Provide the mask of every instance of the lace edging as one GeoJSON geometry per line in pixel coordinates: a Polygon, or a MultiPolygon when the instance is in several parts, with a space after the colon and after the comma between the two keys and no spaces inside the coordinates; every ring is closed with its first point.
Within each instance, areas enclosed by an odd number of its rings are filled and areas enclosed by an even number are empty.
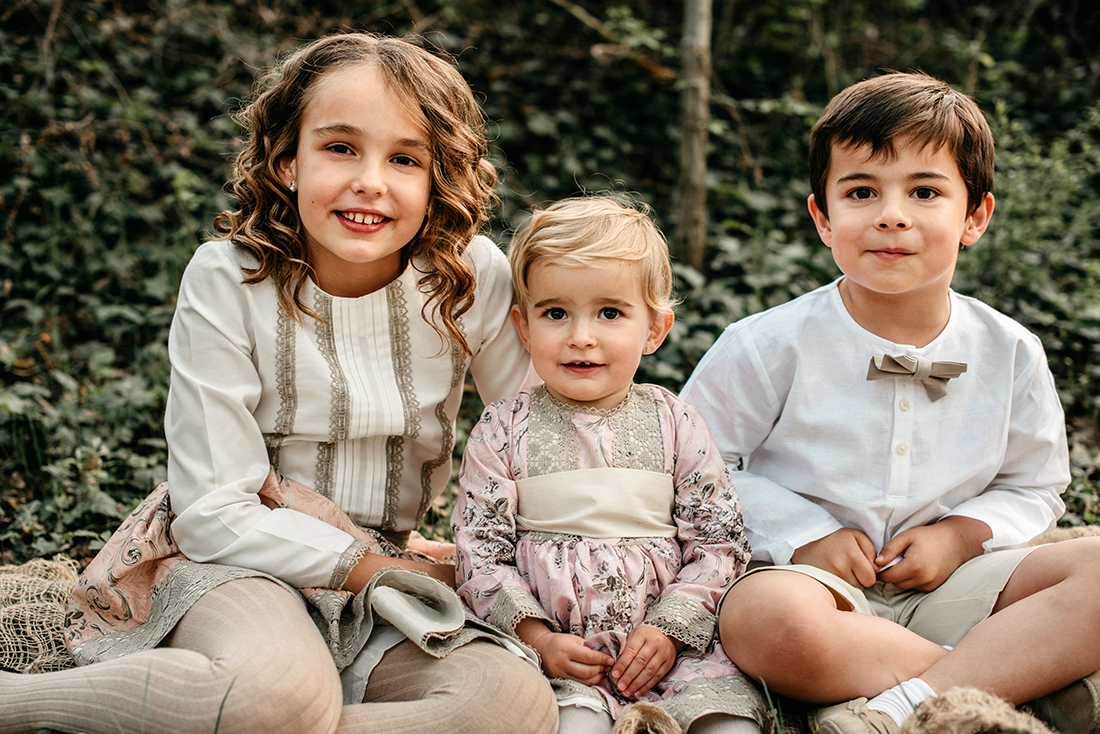
{"type": "Polygon", "coordinates": [[[355,539],[341,555],[337,562],[327,587],[331,589],[342,589],[351,571],[357,564],[370,550],[367,544],[360,540],[355,539]]]}
{"type": "Polygon", "coordinates": [[[498,628],[505,631],[511,636],[516,637],[515,629],[519,622],[529,617],[545,620],[555,632],[561,631],[559,625],[550,618],[534,596],[526,590],[515,586],[504,586],[499,591],[487,622],[498,628]]]}
{"type": "Polygon", "coordinates": [[[661,600],[647,611],[644,624],[654,627],[685,644],[688,648],[699,651],[706,651],[714,632],[716,618],[698,601],[679,594],[671,594],[661,600]]]}

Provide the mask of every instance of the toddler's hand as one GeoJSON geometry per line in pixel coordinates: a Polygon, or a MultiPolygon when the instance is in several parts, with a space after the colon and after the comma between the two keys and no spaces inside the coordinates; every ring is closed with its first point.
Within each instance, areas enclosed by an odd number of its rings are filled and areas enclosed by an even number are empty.
{"type": "Polygon", "coordinates": [[[874,545],[861,530],[849,528],[842,528],[826,536],[798,548],[792,556],[791,563],[812,565],[832,573],[856,587],[866,588],[876,583],[875,550],[874,545]]]}
{"type": "Polygon", "coordinates": [[[517,636],[537,651],[540,655],[544,672],[551,677],[572,679],[586,685],[595,685],[601,681],[614,662],[610,655],[586,647],[582,638],[570,634],[553,632],[542,620],[529,617],[521,621],[516,627],[517,636]]]}
{"type": "Polygon", "coordinates": [[[684,643],[669,637],[659,629],[648,625],[641,625],[633,630],[628,636],[622,651],[615,663],[611,673],[611,679],[625,697],[630,698],[639,696],[647,692],[668,673],[684,643]]]}
{"type": "Polygon", "coordinates": [[[964,563],[983,552],[982,543],[992,536],[989,526],[982,521],[958,516],[949,516],[932,525],[913,528],[900,533],[884,545],[875,562],[879,567],[886,567],[898,556],[904,556],[901,561],[878,572],[878,579],[904,589],[914,589],[927,592],[937,588],[964,563]]]}

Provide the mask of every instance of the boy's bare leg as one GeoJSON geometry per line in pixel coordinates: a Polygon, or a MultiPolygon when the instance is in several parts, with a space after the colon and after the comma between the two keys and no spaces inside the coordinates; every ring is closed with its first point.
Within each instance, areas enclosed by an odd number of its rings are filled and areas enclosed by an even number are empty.
{"type": "Polygon", "coordinates": [[[745,675],[765,683],[770,690],[805,702],[823,704],[844,701],[863,696],[870,698],[906,679],[919,676],[945,657],[947,650],[891,621],[872,616],[840,610],[830,589],[806,575],[777,569],[745,577],[729,592],[721,609],[719,621],[721,640],[726,652],[745,675]]]}
{"type": "Polygon", "coordinates": [[[918,676],[936,691],[944,691],[953,686],[968,685],[989,691],[1018,705],[1051,692],[1100,669],[1100,538],[1081,538],[1040,547],[1028,555],[1015,570],[994,608],[994,613],[965,636],[951,653],[918,676]]]}

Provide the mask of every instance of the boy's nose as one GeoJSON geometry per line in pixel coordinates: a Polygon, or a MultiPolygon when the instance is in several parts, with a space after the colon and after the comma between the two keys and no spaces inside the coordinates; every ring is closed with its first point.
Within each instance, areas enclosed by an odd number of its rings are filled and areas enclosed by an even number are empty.
{"type": "Polygon", "coordinates": [[[897,206],[886,204],[880,210],[875,222],[876,227],[883,230],[890,230],[897,229],[902,230],[907,229],[910,225],[909,217],[905,213],[903,209],[897,206]]]}

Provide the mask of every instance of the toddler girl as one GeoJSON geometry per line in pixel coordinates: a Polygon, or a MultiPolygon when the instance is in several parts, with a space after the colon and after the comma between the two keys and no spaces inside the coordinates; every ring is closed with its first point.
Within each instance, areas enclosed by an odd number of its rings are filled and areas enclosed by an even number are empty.
{"type": "Polygon", "coordinates": [[[458,552],[459,594],[477,615],[511,632],[537,650],[560,698],[562,732],[587,732],[618,731],[758,732],[763,702],[714,641],[715,602],[750,559],[739,504],[720,457],[696,411],[660,387],[632,383],[641,357],[659,347],[672,326],[671,274],[666,243],[645,212],[609,196],[565,200],[536,213],[513,242],[510,259],[518,304],[512,307],[512,318],[544,385],[520,391],[515,397],[489,405],[468,440],[461,473],[461,491],[452,520],[458,552]]]}
{"type": "Polygon", "coordinates": [[[454,568],[408,552],[423,545],[414,533],[427,507],[448,481],[455,420],[468,367],[486,399],[497,399],[525,385],[530,361],[507,319],[512,297],[505,258],[489,240],[476,236],[497,177],[487,160],[480,113],[467,85],[451,64],[408,42],[365,34],[342,34],[308,44],[277,66],[242,115],[247,142],[237,160],[232,188],[240,207],[214,220],[220,239],[200,246],[183,278],[169,343],[172,371],[165,426],[169,450],[168,483],[138,507],[84,573],[70,606],[66,639],[81,668],[38,676],[0,675],[0,732],[33,731],[42,727],[81,732],[438,732],[555,731],[557,715],[549,689],[535,667],[503,648],[481,640],[429,653],[387,628],[365,640],[370,602],[357,594],[386,566],[418,570],[454,586],[454,568]],[[310,589],[314,620],[296,589],[310,589]],[[339,667],[357,673],[341,685],[339,667]]]}

